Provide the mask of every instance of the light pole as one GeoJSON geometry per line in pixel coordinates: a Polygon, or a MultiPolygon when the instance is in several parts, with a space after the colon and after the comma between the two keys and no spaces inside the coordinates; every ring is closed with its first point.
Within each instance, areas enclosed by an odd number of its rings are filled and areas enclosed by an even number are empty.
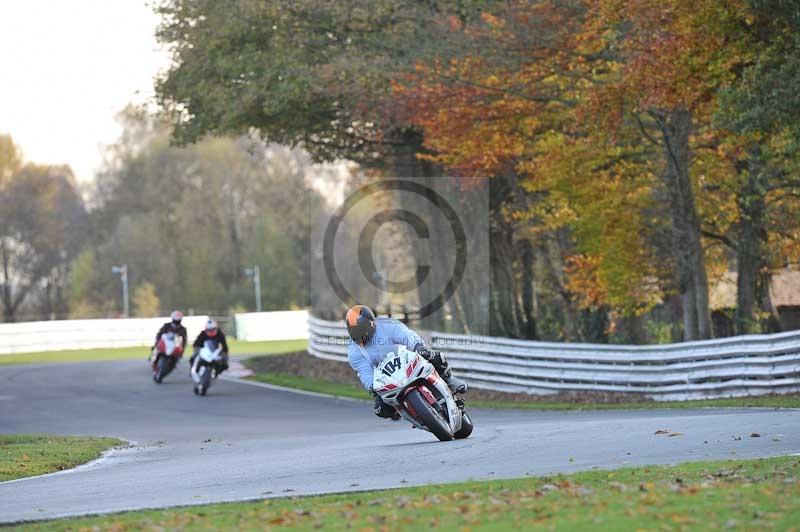
{"type": "Polygon", "coordinates": [[[260,279],[260,267],[257,265],[255,265],[251,268],[245,268],[244,270],[245,274],[253,280],[254,284],[255,295],[256,303],[256,312],[262,312],[261,290],[260,279]]]}
{"type": "Polygon", "coordinates": [[[127,264],[124,264],[120,266],[112,266],[112,274],[119,274],[120,276],[122,286],[123,300],[124,317],[127,318],[129,317],[129,307],[128,284],[128,273],[127,264]]]}

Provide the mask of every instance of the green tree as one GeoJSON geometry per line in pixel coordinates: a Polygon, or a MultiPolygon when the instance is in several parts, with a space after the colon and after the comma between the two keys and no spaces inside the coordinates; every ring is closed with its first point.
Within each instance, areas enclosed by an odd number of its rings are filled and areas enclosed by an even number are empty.
{"type": "Polygon", "coordinates": [[[309,207],[322,208],[321,196],[307,185],[305,171],[311,160],[301,152],[268,145],[251,138],[208,137],[195,144],[182,147],[170,145],[166,126],[153,117],[130,110],[123,115],[125,133],[114,147],[107,169],[98,177],[94,199],[97,206],[92,216],[100,238],[93,252],[98,274],[91,277],[88,299],[96,304],[118,298],[118,286],[109,275],[111,264],[127,263],[132,285],[150,279],[162,307],[221,313],[242,303],[252,307],[252,288],[242,269],[258,263],[265,277],[264,302],[269,309],[307,304],[309,207]]]}
{"type": "Polygon", "coordinates": [[[28,297],[39,286],[44,283],[48,289],[47,295],[55,298],[57,302],[48,297],[48,314],[65,313],[61,288],[67,275],[66,266],[79,253],[86,242],[88,219],[83,202],[77,191],[71,169],[63,166],[43,166],[27,164],[9,179],[8,183],[0,191],[0,300],[5,321],[14,321],[18,310],[28,297]]]}
{"type": "Polygon", "coordinates": [[[800,259],[797,250],[800,239],[800,220],[795,214],[800,206],[800,181],[796,178],[800,153],[800,15],[795,2],[784,0],[748,0],[752,16],[745,33],[752,44],[750,58],[735,83],[722,91],[715,118],[716,125],[730,134],[732,147],[730,158],[737,171],[732,197],[737,215],[721,238],[736,254],[737,268],[737,298],[735,329],[738,334],[779,330],[779,324],[770,297],[770,281],[774,271],[800,259]]]}

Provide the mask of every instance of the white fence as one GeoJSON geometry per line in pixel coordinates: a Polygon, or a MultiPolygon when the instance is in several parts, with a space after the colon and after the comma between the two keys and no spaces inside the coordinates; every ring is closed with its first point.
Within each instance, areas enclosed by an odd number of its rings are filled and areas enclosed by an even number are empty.
{"type": "MultiPolygon", "coordinates": [[[[800,391],[800,331],[769,335],[754,335],[688,343],[646,346],[550,343],[481,336],[471,336],[433,332],[427,335],[433,348],[442,350],[451,362],[452,367],[472,386],[490,390],[539,394],[550,394],[565,391],[591,391],[639,393],[657,400],[676,400],[784,393],[800,391]]],[[[309,352],[316,357],[346,361],[347,331],[342,323],[321,320],[311,317],[309,321],[309,352]]]]}
{"type": "MultiPolygon", "coordinates": [[[[0,324],[0,355],[16,353],[61,350],[99,348],[107,348],[151,345],[159,328],[171,318],[168,317],[155,318],[105,319],[46,321],[0,324]]],[[[209,316],[191,316],[184,318],[183,323],[187,328],[190,341],[201,332],[209,316]]]]}
{"type": "Polygon", "coordinates": [[[308,311],[304,310],[297,311],[283,311],[235,314],[235,319],[237,339],[244,341],[261,341],[307,339],[309,334],[308,324],[309,316],[308,311]]]}

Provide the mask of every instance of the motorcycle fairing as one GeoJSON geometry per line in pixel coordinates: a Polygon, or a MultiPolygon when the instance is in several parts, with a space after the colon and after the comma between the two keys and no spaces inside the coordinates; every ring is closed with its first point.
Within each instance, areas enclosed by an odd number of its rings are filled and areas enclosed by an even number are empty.
{"type": "Polygon", "coordinates": [[[386,355],[383,361],[374,369],[373,389],[388,404],[396,408],[400,415],[417,428],[428,430],[425,426],[419,423],[402,401],[405,394],[408,390],[417,388],[431,405],[440,405],[447,415],[447,421],[454,433],[461,429],[461,411],[456,403],[453,395],[446,383],[440,378],[433,365],[418,354],[401,345],[395,345],[386,355]],[[436,395],[441,398],[437,400],[436,395]]]}

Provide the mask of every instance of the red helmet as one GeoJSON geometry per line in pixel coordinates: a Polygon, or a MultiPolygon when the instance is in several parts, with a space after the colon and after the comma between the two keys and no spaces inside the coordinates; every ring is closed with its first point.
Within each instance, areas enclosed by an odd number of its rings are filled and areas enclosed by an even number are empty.
{"type": "Polygon", "coordinates": [[[171,313],[171,319],[174,324],[180,324],[183,318],[183,314],[180,311],[176,310],[171,313]]]}
{"type": "Polygon", "coordinates": [[[205,325],[205,331],[208,336],[213,337],[217,335],[218,329],[218,325],[216,321],[210,318],[205,325]]]}

